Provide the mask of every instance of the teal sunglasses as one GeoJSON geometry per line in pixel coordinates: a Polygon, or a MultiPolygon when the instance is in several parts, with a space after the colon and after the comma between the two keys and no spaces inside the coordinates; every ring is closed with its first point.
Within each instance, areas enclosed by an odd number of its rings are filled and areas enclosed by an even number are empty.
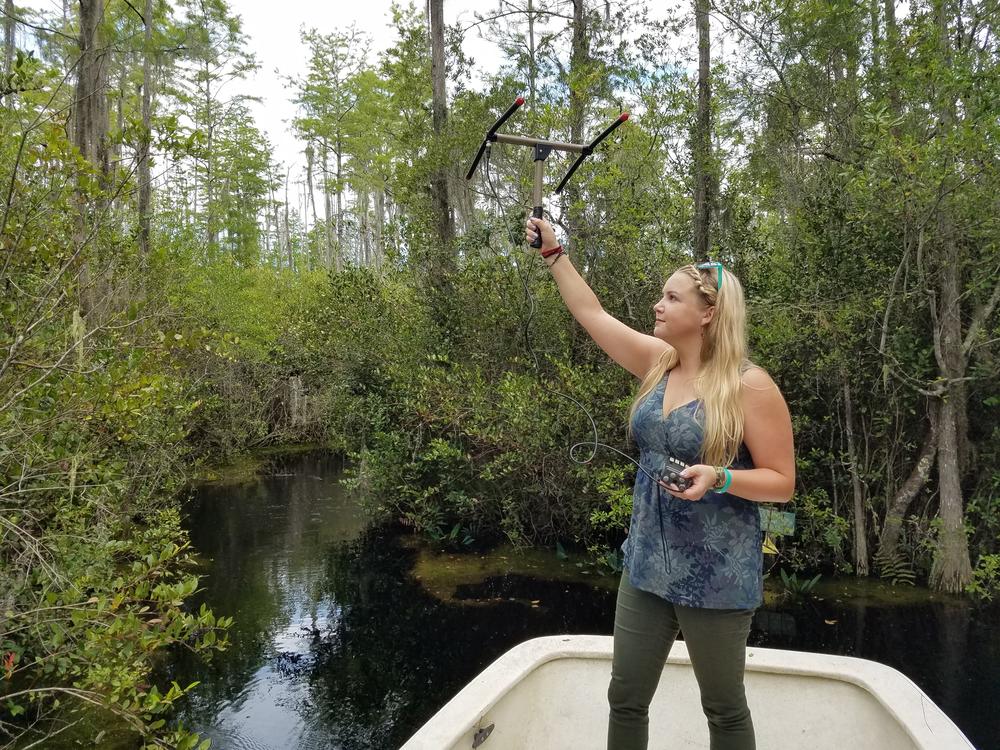
{"type": "Polygon", "coordinates": [[[718,274],[717,281],[717,290],[721,290],[723,279],[723,265],[719,262],[703,262],[705,263],[700,263],[695,266],[698,270],[715,268],[718,274]]]}

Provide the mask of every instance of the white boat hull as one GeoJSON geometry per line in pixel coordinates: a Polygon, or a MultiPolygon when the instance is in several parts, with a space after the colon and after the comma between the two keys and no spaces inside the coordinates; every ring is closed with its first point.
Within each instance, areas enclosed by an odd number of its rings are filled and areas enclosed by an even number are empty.
{"type": "MultiPolygon", "coordinates": [[[[972,745],[948,717],[907,677],[890,667],[864,659],[774,649],[748,648],[745,683],[759,748],[766,750],[863,750],[974,750],[972,745]]],[[[608,636],[553,636],[529,640],[508,651],[479,675],[440,710],[403,746],[402,750],[471,750],[478,730],[494,726],[479,746],[484,750],[605,750],[608,721],[607,690],[611,675],[612,638],[608,636]]],[[[650,707],[650,748],[709,748],[708,731],[685,643],[676,640],[650,707]]]]}

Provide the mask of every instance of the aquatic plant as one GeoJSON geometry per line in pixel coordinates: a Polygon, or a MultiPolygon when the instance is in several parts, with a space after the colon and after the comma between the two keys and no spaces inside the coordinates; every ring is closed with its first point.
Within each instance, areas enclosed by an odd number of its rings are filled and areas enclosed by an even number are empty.
{"type": "Polygon", "coordinates": [[[783,568],[779,571],[784,588],[784,597],[795,600],[807,598],[811,595],[815,586],[821,578],[821,573],[810,579],[803,578],[799,580],[796,573],[788,574],[783,568]]]}

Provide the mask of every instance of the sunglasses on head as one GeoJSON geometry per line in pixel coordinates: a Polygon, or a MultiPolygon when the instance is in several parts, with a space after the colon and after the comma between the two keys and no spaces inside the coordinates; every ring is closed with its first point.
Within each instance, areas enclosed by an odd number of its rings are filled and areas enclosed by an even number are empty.
{"type": "Polygon", "coordinates": [[[717,279],[717,290],[721,290],[723,279],[723,265],[719,262],[703,262],[705,263],[700,263],[695,266],[698,270],[703,270],[715,268],[718,274],[717,279]]]}

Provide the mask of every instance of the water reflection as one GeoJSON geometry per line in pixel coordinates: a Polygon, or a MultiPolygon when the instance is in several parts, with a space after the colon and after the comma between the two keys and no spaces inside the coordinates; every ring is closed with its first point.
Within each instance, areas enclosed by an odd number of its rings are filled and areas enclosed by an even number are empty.
{"type": "Polygon", "coordinates": [[[431,595],[409,575],[416,553],[400,543],[399,537],[386,529],[371,529],[353,544],[332,551],[328,558],[328,595],[342,604],[343,618],[323,636],[316,648],[317,659],[310,683],[316,706],[326,706],[326,721],[337,728],[338,748],[396,748],[457,691],[502,653],[524,640],[548,633],[608,633],[614,593],[579,583],[541,581],[520,576],[488,577],[480,586],[460,586],[458,598],[446,603],[431,595]],[[469,600],[490,602],[483,606],[469,606],[469,600]]]}
{"type": "MultiPolygon", "coordinates": [[[[357,504],[338,487],[339,466],[330,458],[309,455],[277,465],[270,476],[244,486],[204,487],[190,506],[189,523],[194,546],[209,561],[202,598],[218,613],[235,615],[230,648],[209,667],[182,658],[170,669],[179,681],[202,679],[181,718],[213,739],[213,748],[340,748],[344,750],[395,749],[453,695],[500,654],[530,637],[565,633],[611,634],[615,589],[554,575],[492,574],[473,580],[466,568],[452,587],[426,587],[413,576],[419,551],[407,537],[386,528],[367,528],[357,504]]],[[[797,606],[770,607],[755,616],[751,645],[861,656],[894,666],[915,681],[951,716],[981,750],[1000,750],[1000,714],[992,709],[1000,697],[1000,648],[996,612],[940,602],[901,606],[830,598],[797,606]]]]}
{"type": "Polygon", "coordinates": [[[608,633],[614,593],[577,582],[545,581],[518,575],[492,576],[476,583],[458,585],[454,601],[444,602],[424,589],[411,575],[417,550],[396,532],[385,528],[367,528],[357,503],[338,487],[339,468],[330,458],[310,456],[283,461],[257,484],[202,487],[187,509],[192,543],[207,564],[204,588],[195,604],[205,601],[218,613],[235,616],[230,648],[207,666],[180,654],[170,670],[171,680],[202,680],[179,719],[213,740],[213,748],[396,748],[473,676],[510,647],[537,635],[577,632],[608,633]]]}
{"type": "Polygon", "coordinates": [[[341,607],[325,593],[325,553],[331,546],[355,538],[366,524],[359,506],[339,485],[340,465],[332,458],[321,454],[274,460],[267,475],[246,485],[202,486],[189,505],[187,522],[194,548],[209,562],[199,601],[205,601],[217,613],[235,616],[228,649],[206,667],[182,654],[172,668],[178,681],[201,679],[181,717],[185,724],[194,725],[219,748],[260,748],[329,747],[327,732],[317,731],[311,719],[308,684],[304,683],[319,635],[337,626],[341,607]]]}

